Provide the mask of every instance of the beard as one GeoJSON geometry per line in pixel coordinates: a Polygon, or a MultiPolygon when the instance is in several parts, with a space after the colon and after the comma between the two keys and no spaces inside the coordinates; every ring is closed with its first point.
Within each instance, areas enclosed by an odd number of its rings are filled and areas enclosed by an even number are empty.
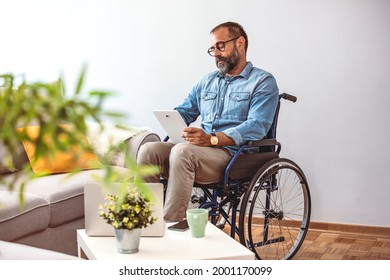
{"type": "Polygon", "coordinates": [[[224,74],[228,73],[236,67],[239,61],[239,58],[237,49],[235,48],[232,55],[231,55],[227,57],[219,56],[215,57],[215,60],[217,68],[219,69],[222,74],[224,74]]]}

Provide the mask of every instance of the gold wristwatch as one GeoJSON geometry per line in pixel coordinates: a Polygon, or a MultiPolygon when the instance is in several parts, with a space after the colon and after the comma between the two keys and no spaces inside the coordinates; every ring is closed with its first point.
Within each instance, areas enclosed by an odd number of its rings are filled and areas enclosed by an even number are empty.
{"type": "Polygon", "coordinates": [[[213,146],[217,146],[218,142],[218,138],[215,133],[211,133],[210,142],[212,147],[213,146]]]}

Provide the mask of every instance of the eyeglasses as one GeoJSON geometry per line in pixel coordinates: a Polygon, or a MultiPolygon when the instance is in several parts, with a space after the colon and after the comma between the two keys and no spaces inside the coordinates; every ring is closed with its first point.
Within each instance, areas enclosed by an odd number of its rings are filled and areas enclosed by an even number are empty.
{"type": "Polygon", "coordinates": [[[210,56],[214,57],[215,48],[222,52],[225,50],[226,44],[227,43],[237,39],[242,36],[239,36],[232,39],[226,41],[222,41],[216,42],[215,47],[214,46],[210,47],[207,51],[210,56]]]}

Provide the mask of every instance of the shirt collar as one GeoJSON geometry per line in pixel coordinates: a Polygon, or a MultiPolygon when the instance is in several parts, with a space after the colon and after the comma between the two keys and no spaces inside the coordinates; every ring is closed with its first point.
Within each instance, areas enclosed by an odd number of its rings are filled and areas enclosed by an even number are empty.
{"type": "Polygon", "coordinates": [[[251,71],[253,67],[253,64],[249,61],[246,66],[240,74],[239,76],[241,76],[246,79],[248,79],[251,71]]]}
{"type": "MultiPolygon", "coordinates": [[[[249,77],[249,75],[253,67],[253,64],[249,61],[243,70],[239,75],[238,75],[234,77],[238,77],[240,76],[246,79],[250,78],[249,77]]],[[[220,72],[218,74],[219,79],[220,78],[225,77],[225,74],[224,74],[220,72]]]]}

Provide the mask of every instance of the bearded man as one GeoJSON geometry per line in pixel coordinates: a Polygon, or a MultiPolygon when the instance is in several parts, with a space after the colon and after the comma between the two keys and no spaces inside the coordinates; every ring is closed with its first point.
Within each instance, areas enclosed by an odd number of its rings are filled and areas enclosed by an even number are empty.
{"type": "Polygon", "coordinates": [[[148,182],[159,182],[161,177],[168,179],[164,209],[164,218],[166,222],[177,222],[185,218],[187,208],[191,195],[194,182],[202,184],[208,184],[222,181],[224,168],[234,153],[238,150],[238,146],[250,140],[260,140],[265,137],[273,121],[278,101],[278,88],[274,77],[269,73],[253,66],[251,62],[247,61],[248,37],[244,29],[240,24],[233,22],[224,22],[211,30],[211,46],[207,51],[210,56],[214,57],[218,70],[204,76],[192,89],[187,98],[176,108],[188,125],[192,123],[201,115],[201,127],[188,127],[184,129],[182,136],[186,141],[175,145],[170,142],[150,142],[142,145],[138,154],[137,163],[144,165],[154,165],[160,168],[161,174],[143,179],[148,182]]]}

